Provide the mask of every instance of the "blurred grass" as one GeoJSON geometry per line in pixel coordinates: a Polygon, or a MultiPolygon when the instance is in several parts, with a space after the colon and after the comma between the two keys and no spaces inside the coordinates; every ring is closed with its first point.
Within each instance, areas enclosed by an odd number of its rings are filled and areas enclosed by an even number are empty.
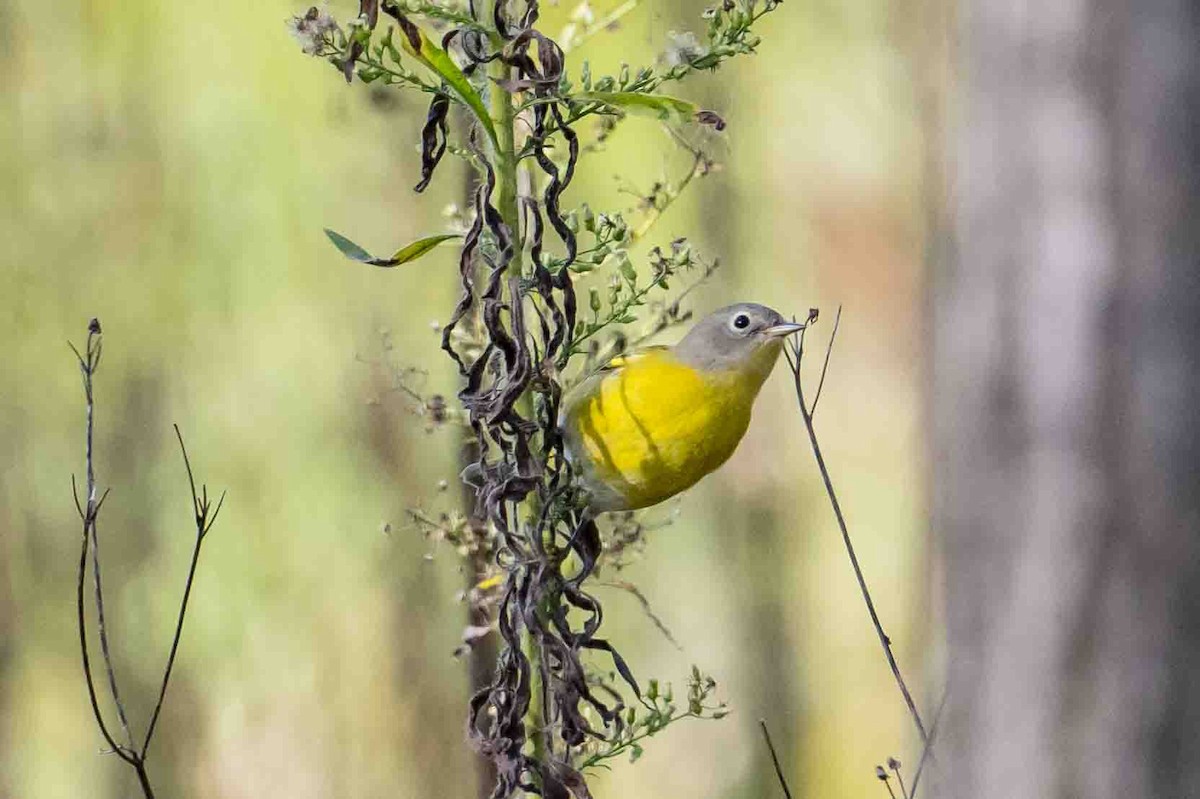
{"type": "MultiPolygon", "coordinates": [[[[101,526],[117,659],[136,730],[144,726],[171,629],[191,536],[185,483],[169,424],[180,423],[200,477],[230,496],[205,550],[177,670],[150,764],[162,796],[471,796],[471,758],[462,740],[465,665],[450,660],[464,617],[453,596],[463,581],[449,552],[424,560],[428,547],[404,522],[404,507],[437,502],[437,480],[453,479],[456,442],[448,431],[425,433],[389,386],[391,363],[428,369],[423,388],[451,393],[454,384],[428,324],[446,314],[454,297],[450,248],[407,268],[384,271],[346,263],[323,238],[327,225],[380,252],[437,229],[461,182],[448,164],[424,197],[413,197],[422,99],[402,93],[386,104],[299,52],[281,23],[300,8],[287,2],[168,4],[137,0],[0,1],[0,334],[8,344],[0,366],[0,663],[0,797],[133,796],[135,784],[114,757],[101,755],[79,670],[73,603],[78,534],[68,479],[82,468],[83,399],[66,339],[82,341],[89,316],[102,318],[107,351],[98,379],[98,476],[114,489],[101,526]]],[[[907,67],[883,2],[786,4],[765,23],[762,54],[674,90],[718,109],[729,122],[724,170],[706,178],[658,224],[660,241],[687,233],[727,265],[694,299],[699,312],[736,299],[765,301],[787,312],[847,307],[818,426],[878,603],[919,696],[923,657],[914,647],[924,555],[919,411],[920,141],[907,67]]],[[[769,718],[798,795],[857,796],[879,793],[871,767],[894,752],[915,765],[915,741],[859,599],[781,370],[764,392],[748,438],[729,465],[683,498],[678,522],[655,535],[632,575],[686,649],[676,652],[623,593],[605,591],[611,635],[640,675],[682,681],[691,661],[714,673],[735,713],[722,723],[681,725],[651,743],[643,760],[601,779],[600,797],[765,797],[774,790],[755,720],[769,718]]],[[[631,119],[567,194],[598,209],[629,205],[613,174],[644,188],[663,171],[685,168],[650,122],[631,119]]],[[[700,3],[645,4],[615,33],[585,46],[595,71],[652,57],[670,29],[700,29],[700,3]]],[[[548,8],[546,30],[555,33],[568,8],[548,8]]]]}

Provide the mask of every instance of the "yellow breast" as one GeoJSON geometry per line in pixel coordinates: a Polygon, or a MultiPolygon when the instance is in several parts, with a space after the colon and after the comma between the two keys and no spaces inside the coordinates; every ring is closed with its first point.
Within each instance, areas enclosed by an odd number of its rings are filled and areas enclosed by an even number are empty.
{"type": "Polygon", "coordinates": [[[762,380],[738,373],[702,373],[675,359],[667,349],[638,355],[620,368],[595,375],[568,396],[563,413],[563,428],[569,457],[593,495],[592,507],[597,510],[634,509],[652,505],[684,490],[721,465],[733,453],[748,427],[751,408],[762,380]]]}

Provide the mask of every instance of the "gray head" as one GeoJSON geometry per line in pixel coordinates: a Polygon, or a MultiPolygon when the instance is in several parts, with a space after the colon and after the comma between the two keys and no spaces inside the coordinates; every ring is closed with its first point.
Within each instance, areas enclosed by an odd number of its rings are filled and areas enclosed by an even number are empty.
{"type": "Polygon", "coordinates": [[[756,303],[742,303],[725,307],[713,312],[696,323],[675,349],[675,353],[680,359],[697,368],[721,371],[750,370],[762,372],[763,379],[774,364],[786,336],[802,329],[802,325],[787,322],[781,314],[770,308],[756,303]]]}

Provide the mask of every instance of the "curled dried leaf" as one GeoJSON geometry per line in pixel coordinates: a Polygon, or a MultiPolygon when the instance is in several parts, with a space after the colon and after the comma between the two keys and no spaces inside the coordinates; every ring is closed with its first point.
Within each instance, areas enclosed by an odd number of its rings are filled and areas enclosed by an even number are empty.
{"type": "Polygon", "coordinates": [[[431,181],[435,170],[446,150],[448,130],[447,116],[449,109],[449,100],[445,95],[434,95],[429,108],[425,124],[422,129],[421,170],[422,178],[413,189],[419,193],[424,191],[431,181]]]}
{"type": "Polygon", "coordinates": [[[365,17],[369,29],[373,31],[378,22],[379,6],[380,0],[360,0],[359,11],[360,17],[365,17]]]}

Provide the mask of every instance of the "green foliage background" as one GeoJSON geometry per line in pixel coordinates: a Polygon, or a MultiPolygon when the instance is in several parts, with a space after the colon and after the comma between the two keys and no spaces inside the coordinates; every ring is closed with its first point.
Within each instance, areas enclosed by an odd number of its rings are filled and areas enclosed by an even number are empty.
{"type": "MultiPolygon", "coordinates": [[[[132,774],[100,750],[81,678],[73,608],[78,529],[68,481],[83,465],[83,398],[67,339],[83,341],[89,316],[103,321],[106,355],[98,379],[98,478],[114,488],[100,523],[115,646],[135,728],[144,727],[167,645],[191,541],[187,489],[169,425],[181,424],[200,477],[230,495],[205,550],[173,685],[149,764],[161,795],[205,797],[473,796],[473,763],[462,737],[467,668],[451,658],[464,622],[455,557],[432,549],[404,520],[406,506],[452,507],[456,443],[450,430],[427,431],[392,385],[397,368],[424,367],[423,390],[453,393],[452,373],[429,323],[447,316],[454,297],[453,247],[389,271],[348,263],[324,238],[326,225],[381,253],[442,227],[441,208],[462,196],[461,166],[448,160],[423,198],[414,197],[424,96],[344,86],[328,65],[301,55],[282,22],[304,9],[284,1],[168,3],[149,0],[0,0],[0,506],[0,797],[132,796],[132,774]]],[[[745,298],[801,315],[811,306],[847,309],[817,424],[878,604],[924,706],[933,700],[921,677],[928,653],[920,401],[923,231],[921,101],[913,23],[881,0],[789,2],[763,23],[761,53],[675,90],[726,117],[721,171],[705,178],[656,225],[658,243],[686,234],[725,266],[694,298],[697,313],[745,298]]],[[[654,741],[637,766],[621,766],[596,784],[600,797],[764,797],[777,789],[755,723],[769,720],[797,795],[882,795],[871,768],[892,753],[914,766],[919,752],[846,561],[781,367],[760,398],[755,423],[734,460],[679,501],[676,523],[652,534],[645,558],[624,575],[638,584],[685,649],[675,650],[624,592],[604,591],[612,637],[638,673],[683,681],[693,661],[714,675],[735,712],[722,722],[678,725],[654,741]]],[[[629,119],[566,196],[605,211],[637,201],[619,190],[687,168],[652,120],[629,119]]],[[[671,30],[702,30],[700,2],[644,0],[615,33],[596,37],[581,50],[599,72],[652,60],[671,30]]],[[[571,8],[547,6],[544,29],[556,34],[571,8]]]]}

